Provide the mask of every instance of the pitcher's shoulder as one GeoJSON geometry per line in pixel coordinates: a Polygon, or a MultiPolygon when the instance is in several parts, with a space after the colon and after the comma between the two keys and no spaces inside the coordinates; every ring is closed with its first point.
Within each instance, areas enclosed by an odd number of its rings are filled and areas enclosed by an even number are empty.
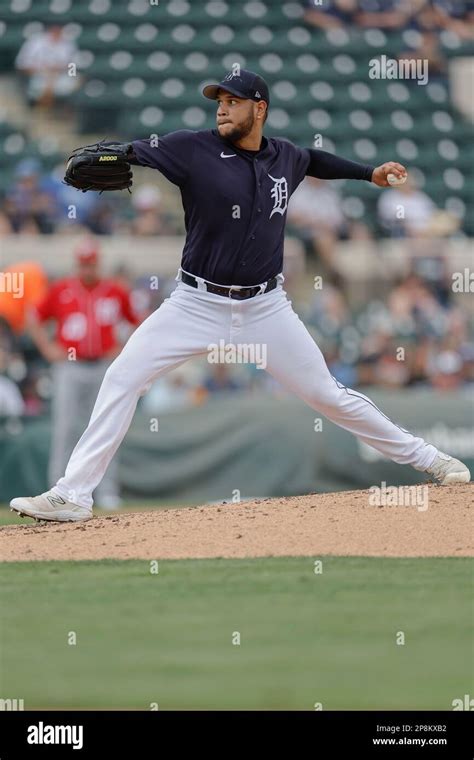
{"type": "Polygon", "coordinates": [[[194,132],[195,139],[200,141],[201,143],[208,144],[212,144],[216,142],[221,142],[221,138],[220,138],[216,129],[208,129],[206,130],[199,130],[194,132]]]}
{"type": "Polygon", "coordinates": [[[281,144],[289,145],[295,147],[291,140],[285,137],[281,136],[274,136],[267,138],[271,144],[281,144]]]}
{"type": "Polygon", "coordinates": [[[269,143],[277,153],[289,159],[296,161],[309,161],[309,154],[306,148],[295,145],[292,141],[285,137],[276,137],[268,138],[269,143]]]}
{"type": "Polygon", "coordinates": [[[293,154],[297,153],[302,150],[299,146],[295,145],[291,140],[285,137],[275,136],[277,137],[273,137],[267,138],[270,145],[275,149],[279,151],[283,151],[289,154],[293,154]]]}

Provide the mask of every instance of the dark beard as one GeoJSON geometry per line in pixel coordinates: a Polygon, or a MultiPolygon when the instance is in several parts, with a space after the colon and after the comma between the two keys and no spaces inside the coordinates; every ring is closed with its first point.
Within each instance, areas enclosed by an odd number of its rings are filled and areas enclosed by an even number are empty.
{"type": "Polygon", "coordinates": [[[235,143],[248,136],[252,130],[255,121],[252,112],[245,122],[238,127],[234,128],[230,134],[226,138],[229,142],[235,143]]]}

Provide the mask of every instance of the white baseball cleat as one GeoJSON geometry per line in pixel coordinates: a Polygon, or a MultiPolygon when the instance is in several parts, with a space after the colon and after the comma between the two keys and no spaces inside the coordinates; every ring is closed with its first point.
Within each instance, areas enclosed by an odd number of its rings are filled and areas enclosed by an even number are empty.
{"type": "Polygon", "coordinates": [[[442,452],[438,452],[431,466],[424,471],[435,478],[441,485],[448,485],[460,483],[468,483],[471,479],[470,471],[461,461],[450,456],[442,452]]]}
{"type": "Polygon", "coordinates": [[[22,497],[14,498],[10,503],[11,510],[16,512],[21,516],[27,516],[39,520],[64,522],[88,520],[92,518],[92,510],[78,505],[66,500],[62,497],[50,490],[36,497],[22,497]]]}

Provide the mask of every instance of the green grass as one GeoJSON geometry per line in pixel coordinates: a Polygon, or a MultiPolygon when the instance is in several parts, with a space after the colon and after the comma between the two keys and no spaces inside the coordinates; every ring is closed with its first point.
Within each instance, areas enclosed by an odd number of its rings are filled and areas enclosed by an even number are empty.
{"type": "Polygon", "coordinates": [[[313,709],[317,701],[326,709],[451,709],[452,700],[473,693],[472,669],[472,594],[473,562],[469,559],[387,559],[323,557],[323,574],[315,575],[313,558],[159,561],[159,574],[151,574],[148,561],[57,562],[5,563],[1,569],[1,698],[24,698],[26,708],[149,708],[153,701],[162,709],[313,709]],[[405,646],[396,645],[397,631],[405,632],[405,646]],[[77,635],[77,645],[68,645],[67,637],[72,630],[77,635]],[[240,647],[232,644],[233,631],[241,633],[240,647]]]}

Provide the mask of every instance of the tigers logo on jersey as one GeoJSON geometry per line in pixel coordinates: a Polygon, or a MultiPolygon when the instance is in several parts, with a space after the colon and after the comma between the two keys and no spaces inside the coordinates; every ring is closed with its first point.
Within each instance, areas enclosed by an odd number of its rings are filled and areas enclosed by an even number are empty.
{"type": "Polygon", "coordinates": [[[274,204],[269,219],[276,213],[284,215],[288,205],[288,184],[285,177],[279,178],[275,178],[268,174],[269,178],[275,183],[270,193],[272,199],[274,204]]]}

